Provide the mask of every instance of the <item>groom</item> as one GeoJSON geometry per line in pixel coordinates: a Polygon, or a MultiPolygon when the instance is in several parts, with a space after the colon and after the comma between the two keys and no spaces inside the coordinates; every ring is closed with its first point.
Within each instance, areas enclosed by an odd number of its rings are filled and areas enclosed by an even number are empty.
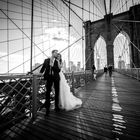
{"type": "Polygon", "coordinates": [[[58,107],[59,101],[59,85],[60,79],[59,75],[60,69],[58,66],[58,61],[56,59],[58,52],[58,50],[53,50],[52,52],[52,56],[50,58],[46,59],[45,60],[42,67],[40,71],[40,73],[43,73],[44,71],[44,80],[46,80],[46,91],[47,89],[46,96],[46,100],[45,104],[46,110],[46,115],[48,115],[50,111],[50,93],[52,89],[52,85],[54,84],[55,92],[55,111],[59,111],[59,105],[58,107]]]}

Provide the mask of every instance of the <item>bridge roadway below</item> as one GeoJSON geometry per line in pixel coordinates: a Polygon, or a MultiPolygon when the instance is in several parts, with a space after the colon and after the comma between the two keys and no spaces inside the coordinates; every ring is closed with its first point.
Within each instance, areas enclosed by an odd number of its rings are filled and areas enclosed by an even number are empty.
{"type": "Polygon", "coordinates": [[[39,139],[50,140],[64,140],[68,139],[75,140],[101,140],[108,140],[112,139],[117,140],[140,140],[140,82],[130,77],[119,74],[120,73],[113,72],[112,78],[104,74],[95,80],[80,89],[75,95],[82,99],[83,103],[81,108],[66,112],[67,111],[54,112],[54,110],[51,110],[49,117],[45,117],[45,111],[44,107],[40,112],[39,110],[37,118],[32,124],[29,120],[23,120],[22,123],[16,125],[9,130],[5,132],[2,138],[7,139],[31,139],[35,140],[39,139]]]}

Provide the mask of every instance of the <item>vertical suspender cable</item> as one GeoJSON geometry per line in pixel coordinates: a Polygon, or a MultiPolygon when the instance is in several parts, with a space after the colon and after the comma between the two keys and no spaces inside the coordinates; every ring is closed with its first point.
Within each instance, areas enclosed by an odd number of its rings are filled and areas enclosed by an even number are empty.
{"type": "Polygon", "coordinates": [[[84,0],[82,0],[82,21],[83,19],[82,24],[82,58],[83,70],[85,68],[84,61],[84,49],[83,36],[83,24],[84,18],[83,20],[84,16],[84,9],[83,11],[84,7],[84,0]]]}
{"type": "Polygon", "coordinates": [[[123,1],[121,1],[122,7],[121,5],[122,9],[122,13],[124,11],[123,6],[123,1]]]}
{"type": "MultiPolygon", "coordinates": [[[[119,8],[121,14],[121,0],[119,0],[119,8]]],[[[119,12],[119,11],[118,10],[118,12],[119,12]]]]}
{"type": "MultiPolygon", "coordinates": [[[[93,14],[94,12],[94,0],[93,1],[93,14]]],[[[93,15],[93,23],[94,21],[94,13],[93,15]]]]}
{"type": "MultiPolygon", "coordinates": [[[[42,36],[42,51],[44,52],[44,36],[43,27],[44,29],[43,24],[43,12],[42,8],[43,10],[42,6],[43,8],[42,0],[40,0],[40,4],[41,16],[41,30],[42,34],[41,32],[42,36]]],[[[44,53],[43,56],[42,55],[44,61],[44,53]]]]}
{"type": "MultiPolygon", "coordinates": [[[[25,72],[24,59],[24,34],[22,32],[22,41],[23,53],[23,74],[25,72]]],[[[24,26],[23,19],[24,21],[23,12],[23,0],[22,1],[22,30],[24,30],[24,26]]]]}
{"type": "Polygon", "coordinates": [[[112,6],[112,0],[110,0],[110,4],[109,13],[110,15],[112,8],[111,10],[112,6]]]}
{"type": "MultiPolygon", "coordinates": [[[[71,15],[70,10],[70,0],[69,1],[69,21],[68,25],[69,23],[68,28],[68,46],[70,45],[70,13],[71,15]]],[[[69,73],[71,69],[70,68],[70,47],[68,47],[68,69],[69,73]]]]}
{"type": "Polygon", "coordinates": [[[128,11],[128,9],[127,0],[125,1],[126,5],[126,11],[128,11]]]}
{"type": "Polygon", "coordinates": [[[104,3],[105,13],[107,16],[107,10],[106,5],[106,1],[104,0],[104,3]]]}
{"type": "Polygon", "coordinates": [[[32,0],[32,4],[31,15],[31,52],[30,56],[31,54],[30,59],[30,72],[32,72],[32,60],[33,46],[33,22],[34,8],[34,0],[32,0]]]}
{"type": "Polygon", "coordinates": [[[134,6],[134,0],[132,0],[132,6],[134,6]]]}
{"type": "Polygon", "coordinates": [[[90,0],[89,1],[89,21],[90,19],[90,0]]]}
{"type": "MultiPolygon", "coordinates": [[[[8,55],[7,60],[7,68],[9,74],[9,19],[7,17],[7,57],[8,55]]],[[[9,17],[9,1],[7,0],[7,14],[9,17]]]]}

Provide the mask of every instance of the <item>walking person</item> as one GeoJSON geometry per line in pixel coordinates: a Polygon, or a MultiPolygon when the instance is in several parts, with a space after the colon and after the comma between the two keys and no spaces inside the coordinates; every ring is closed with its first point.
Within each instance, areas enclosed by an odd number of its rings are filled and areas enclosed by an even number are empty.
{"type": "Polygon", "coordinates": [[[95,65],[93,63],[92,68],[93,74],[96,69],[95,65]]]}
{"type": "Polygon", "coordinates": [[[96,80],[97,73],[95,65],[93,63],[92,67],[92,71],[93,79],[96,80]]]}
{"type": "Polygon", "coordinates": [[[112,65],[109,65],[108,68],[110,78],[112,75],[112,65]]]}
{"type": "Polygon", "coordinates": [[[107,75],[107,71],[108,69],[106,65],[105,65],[104,69],[105,77],[107,75]]]}
{"type": "Polygon", "coordinates": [[[58,51],[57,50],[53,50],[52,52],[52,56],[49,58],[44,60],[43,66],[42,67],[40,71],[40,73],[44,73],[44,80],[46,80],[46,100],[44,106],[45,104],[46,110],[46,115],[49,115],[50,109],[50,94],[52,89],[52,85],[54,85],[55,93],[55,110],[58,111],[59,111],[59,89],[60,75],[59,77],[60,67],[58,65],[58,61],[56,59],[58,51]]]}

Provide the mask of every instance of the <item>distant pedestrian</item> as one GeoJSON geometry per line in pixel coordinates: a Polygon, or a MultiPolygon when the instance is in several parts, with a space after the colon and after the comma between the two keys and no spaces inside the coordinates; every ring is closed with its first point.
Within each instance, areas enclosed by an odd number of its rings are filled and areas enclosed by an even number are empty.
{"type": "Polygon", "coordinates": [[[98,71],[96,70],[94,70],[93,77],[95,81],[97,76],[98,71]]]}
{"type": "Polygon", "coordinates": [[[112,75],[112,68],[113,70],[112,65],[109,65],[108,68],[110,78],[112,75]]]}
{"type": "Polygon", "coordinates": [[[106,65],[104,68],[105,77],[107,74],[108,69],[106,65]]]}
{"type": "Polygon", "coordinates": [[[92,65],[92,69],[93,73],[95,69],[96,71],[96,68],[94,64],[92,65]]]}
{"type": "Polygon", "coordinates": [[[92,66],[92,71],[93,79],[96,80],[97,74],[96,68],[94,64],[92,66]]]}

